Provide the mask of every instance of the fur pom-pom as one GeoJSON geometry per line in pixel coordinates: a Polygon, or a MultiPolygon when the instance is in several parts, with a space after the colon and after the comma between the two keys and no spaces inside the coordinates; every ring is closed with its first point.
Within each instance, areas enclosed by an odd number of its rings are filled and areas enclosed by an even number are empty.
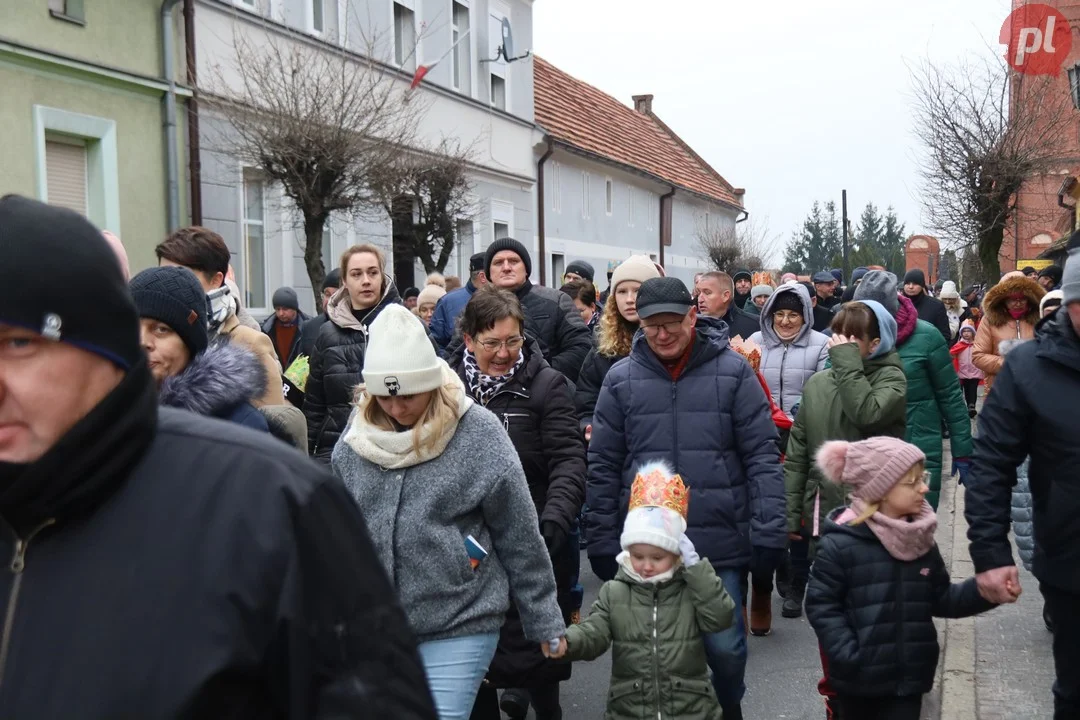
{"type": "Polygon", "coordinates": [[[842,483],[842,477],[847,458],[847,453],[851,443],[844,441],[830,441],[823,444],[816,455],[816,463],[830,482],[838,484],[842,483]]]}
{"type": "Polygon", "coordinates": [[[647,476],[654,471],[659,471],[664,478],[671,478],[676,475],[675,471],[667,461],[663,460],[652,460],[644,463],[637,468],[636,476],[647,476]]]}

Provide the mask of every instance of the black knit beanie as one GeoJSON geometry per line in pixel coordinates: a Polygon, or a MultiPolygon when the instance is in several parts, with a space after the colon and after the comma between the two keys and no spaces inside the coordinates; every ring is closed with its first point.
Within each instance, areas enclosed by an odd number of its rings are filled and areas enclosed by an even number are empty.
{"type": "Polygon", "coordinates": [[[564,273],[575,273],[591,283],[594,279],[595,268],[585,260],[575,260],[566,266],[564,273]]]}
{"type": "Polygon", "coordinates": [[[520,256],[524,264],[527,277],[532,275],[532,267],[530,254],[523,244],[512,238],[504,238],[495,241],[490,244],[486,252],[485,263],[485,273],[490,279],[491,275],[491,267],[494,256],[501,251],[512,251],[520,256]]]}
{"type": "Polygon", "coordinates": [[[791,290],[786,290],[775,294],[770,300],[770,312],[775,313],[781,310],[787,310],[796,312],[801,314],[804,313],[805,308],[801,299],[795,291],[791,290]]]}
{"type": "Polygon", "coordinates": [[[927,288],[926,281],[924,272],[920,269],[916,268],[907,272],[904,278],[904,284],[913,283],[922,286],[925,291],[927,288]]]}
{"type": "Polygon", "coordinates": [[[205,350],[209,340],[207,320],[207,297],[200,283],[193,273],[186,268],[174,266],[164,266],[146,269],[135,276],[130,283],[131,292],[140,318],[151,318],[166,324],[177,333],[194,356],[205,350]]]}
{"type": "Polygon", "coordinates": [[[126,371],[144,356],[139,339],[138,318],[117,257],[102,235],[87,219],[73,211],[49,205],[17,195],[0,197],[0,323],[32,330],[49,339],[64,342],[106,358],[126,371]]]}

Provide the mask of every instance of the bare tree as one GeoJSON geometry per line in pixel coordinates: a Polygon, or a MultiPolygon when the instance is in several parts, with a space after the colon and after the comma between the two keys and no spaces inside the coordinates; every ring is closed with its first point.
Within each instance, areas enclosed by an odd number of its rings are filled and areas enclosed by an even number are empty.
{"type": "Polygon", "coordinates": [[[701,250],[713,268],[731,274],[740,269],[758,270],[763,269],[774,259],[781,246],[780,237],[770,233],[766,222],[751,217],[747,221],[730,226],[708,227],[703,218],[699,219],[694,235],[701,250]]]}
{"type": "Polygon", "coordinates": [[[999,253],[1010,222],[1016,219],[1018,194],[1026,182],[1034,182],[1055,170],[1064,158],[1063,138],[1074,129],[1070,99],[1048,76],[1028,76],[1014,73],[999,59],[941,67],[926,63],[912,72],[914,97],[914,130],[925,149],[920,163],[923,214],[933,230],[953,248],[975,245],[986,279],[996,280],[1000,273],[999,253]]]}
{"type": "Polygon", "coordinates": [[[300,217],[305,236],[304,259],[318,308],[318,293],[326,271],[322,261],[323,229],[332,211],[352,216],[383,211],[372,188],[375,176],[389,166],[404,148],[416,145],[417,127],[425,108],[421,99],[409,95],[407,82],[378,62],[378,42],[365,38],[365,53],[323,48],[307,41],[255,30],[252,36],[234,31],[235,57],[228,67],[216,67],[205,96],[226,119],[230,131],[221,140],[223,150],[255,166],[280,185],[300,217]]]}
{"type": "Polygon", "coordinates": [[[427,273],[444,271],[455,246],[457,221],[473,219],[477,210],[468,168],[472,152],[453,139],[445,139],[432,149],[395,153],[373,169],[371,183],[373,196],[394,222],[394,254],[419,259],[427,273]]]}

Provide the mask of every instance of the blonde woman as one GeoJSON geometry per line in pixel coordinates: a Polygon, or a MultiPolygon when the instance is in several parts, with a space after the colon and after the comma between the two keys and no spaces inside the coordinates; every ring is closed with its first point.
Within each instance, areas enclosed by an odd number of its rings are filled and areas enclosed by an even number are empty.
{"type": "Polygon", "coordinates": [[[592,417],[600,390],[607,372],[619,360],[629,355],[633,339],[639,328],[639,320],[636,309],[636,300],[638,289],[645,280],[661,276],[649,256],[637,255],[629,258],[617,267],[611,276],[610,287],[611,291],[600,318],[596,335],[596,345],[585,358],[576,385],[575,402],[581,428],[587,441],[591,438],[592,417]]]}
{"type": "Polygon", "coordinates": [[[355,412],[333,453],[332,465],[360,506],[379,559],[390,577],[415,634],[440,720],[466,720],[494,654],[512,592],[526,637],[540,645],[546,655],[565,633],[565,624],[557,602],[554,575],[530,492],[516,452],[498,417],[471,401],[460,378],[436,355],[421,322],[402,306],[390,305],[372,322],[363,372],[364,384],[357,388],[355,412]]]}

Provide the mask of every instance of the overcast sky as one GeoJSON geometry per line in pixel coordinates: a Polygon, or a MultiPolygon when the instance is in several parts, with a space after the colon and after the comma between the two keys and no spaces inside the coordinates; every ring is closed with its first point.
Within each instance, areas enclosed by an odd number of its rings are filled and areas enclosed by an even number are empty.
{"type": "Polygon", "coordinates": [[[1012,4],[1007,0],[902,0],[885,4],[860,0],[778,0],[768,3],[727,0],[537,0],[534,5],[534,50],[545,59],[629,105],[633,94],[654,94],[654,111],[735,187],[746,187],[746,209],[786,243],[815,200],[840,202],[842,188],[847,188],[853,226],[866,202],[895,207],[909,234],[922,230],[916,162],[918,147],[910,126],[910,69],[928,57],[936,62],[1005,51],[996,38],[1012,4]]]}

